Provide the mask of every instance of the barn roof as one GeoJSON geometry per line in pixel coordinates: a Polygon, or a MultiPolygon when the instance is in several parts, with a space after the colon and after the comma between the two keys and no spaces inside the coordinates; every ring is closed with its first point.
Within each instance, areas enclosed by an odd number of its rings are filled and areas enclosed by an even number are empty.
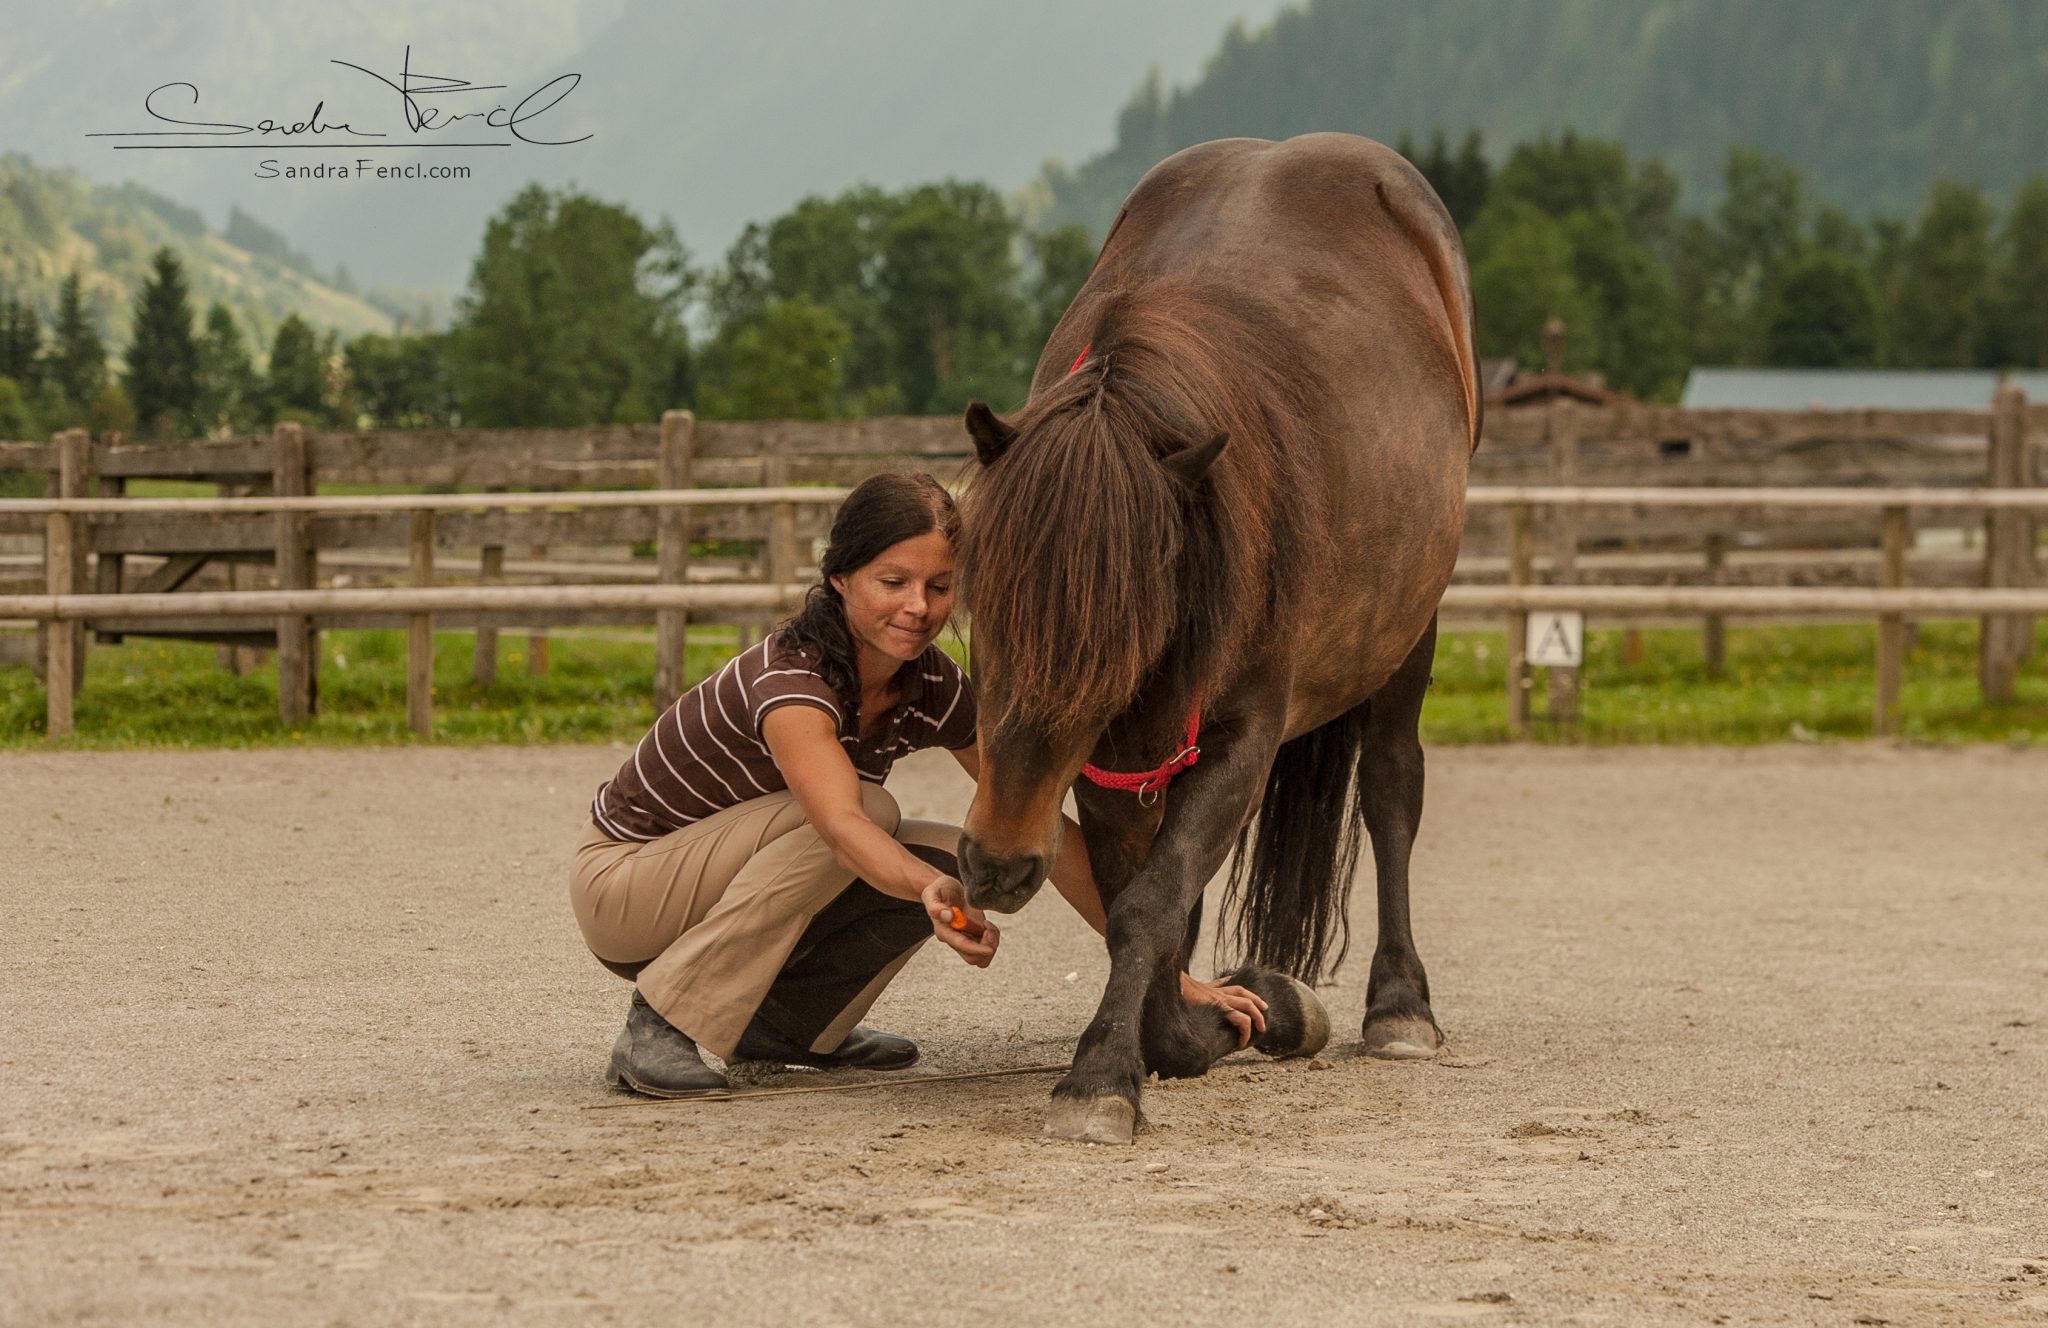
{"type": "MultiPolygon", "coordinates": [[[[1684,407],[1762,409],[1983,409],[1989,406],[2000,375],[1990,370],[1764,369],[1697,367],[1690,371],[1680,403],[1684,407]]],[[[2016,372],[2007,377],[2034,401],[2048,401],[2048,372],[2016,372]]]]}

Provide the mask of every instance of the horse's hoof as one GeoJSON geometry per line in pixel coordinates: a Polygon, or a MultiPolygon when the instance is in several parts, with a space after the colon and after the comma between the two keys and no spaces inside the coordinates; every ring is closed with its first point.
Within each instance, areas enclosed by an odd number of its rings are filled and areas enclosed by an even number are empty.
{"type": "Polygon", "coordinates": [[[1267,1028],[1253,1043],[1263,1052],[1274,1057],[1313,1056],[1327,1045],[1331,1030],[1327,1009],[1310,986],[1289,976],[1276,974],[1285,985],[1294,1000],[1270,1001],[1266,1012],[1267,1028]]]}
{"type": "Polygon", "coordinates": [[[1052,1101],[1043,1133],[1048,1137],[1097,1144],[1130,1145],[1134,1140],[1137,1113],[1131,1103],[1118,1096],[1090,1099],[1056,1098],[1052,1101]]]}
{"type": "Polygon", "coordinates": [[[1433,1058],[1442,1046],[1442,1036],[1435,1026],[1425,1019],[1397,1016],[1369,1022],[1364,1029],[1364,1048],[1371,1057],[1393,1060],[1421,1060],[1433,1058]]]}

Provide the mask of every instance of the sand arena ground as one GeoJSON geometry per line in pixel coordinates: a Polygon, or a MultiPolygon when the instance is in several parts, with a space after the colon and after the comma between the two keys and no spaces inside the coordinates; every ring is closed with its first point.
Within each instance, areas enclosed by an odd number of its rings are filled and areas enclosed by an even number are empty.
{"type": "MultiPolygon", "coordinates": [[[[0,756],[0,1323],[341,1324],[370,1323],[1104,1323],[2048,1323],[2048,753],[1833,747],[1748,750],[1438,750],[1414,881],[1416,931],[1451,1045],[1433,1064],[1381,1064],[1355,1051],[1373,926],[1370,888],[1359,890],[1353,955],[1326,995],[1340,1038],[1313,1063],[1234,1056],[1202,1080],[1149,1086],[1150,1128],[1127,1150],[1039,1139],[1048,1077],[618,1110],[599,1076],[627,999],[581,948],[563,896],[568,856],[589,794],[621,757],[611,747],[29,755],[0,756]]],[[[1100,993],[1102,947],[1049,893],[1013,921],[997,966],[977,974],[931,946],[881,1000],[873,1021],[921,1040],[925,1074],[1062,1060],[1100,993]]],[[[910,814],[959,817],[968,791],[951,764],[925,755],[891,781],[910,814]]]]}

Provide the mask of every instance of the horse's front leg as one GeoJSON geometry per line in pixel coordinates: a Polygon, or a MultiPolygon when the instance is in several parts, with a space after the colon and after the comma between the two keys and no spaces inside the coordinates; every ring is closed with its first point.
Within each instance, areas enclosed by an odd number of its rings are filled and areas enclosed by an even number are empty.
{"type": "Polygon", "coordinates": [[[1140,1089],[1145,1074],[1147,1005],[1154,1021],[1188,1017],[1178,987],[1190,913],[1230,851],[1237,829],[1260,793],[1276,744],[1270,735],[1239,734],[1175,780],[1166,795],[1166,813],[1142,865],[1106,904],[1110,975],[1097,1013],[1080,1040],[1072,1069],[1055,1087],[1045,1132],[1054,1137],[1101,1143],[1131,1143],[1139,1119],[1140,1089]]]}

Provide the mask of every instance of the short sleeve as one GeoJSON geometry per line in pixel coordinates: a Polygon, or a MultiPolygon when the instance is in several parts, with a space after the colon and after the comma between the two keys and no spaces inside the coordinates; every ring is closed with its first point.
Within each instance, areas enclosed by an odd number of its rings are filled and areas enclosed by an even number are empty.
{"type": "Polygon", "coordinates": [[[821,710],[832,717],[836,729],[843,731],[847,725],[841,705],[834,691],[822,676],[807,664],[802,656],[793,652],[779,652],[768,657],[761,672],[752,679],[748,688],[751,729],[757,739],[761,738],[762,720],[772,711],[789,705],[803,705],[821,710]]]}
{"type": "Polygon", "coordinates": [[[964,671],[947,655],[935,649],[930,653],[935,665],[931,672],[937,676],[934,704],[938,707],[932,744],[954,750],[972,747],[976,740],[977,707],[972,683],[964,671]]]}

